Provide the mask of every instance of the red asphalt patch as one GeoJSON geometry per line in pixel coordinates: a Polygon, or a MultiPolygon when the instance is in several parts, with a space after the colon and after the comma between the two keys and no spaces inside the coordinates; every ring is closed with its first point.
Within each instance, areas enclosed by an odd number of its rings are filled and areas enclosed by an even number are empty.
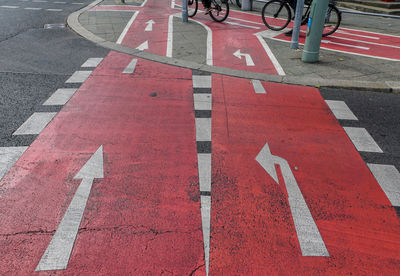
{"type": "Polygon", "coordinates": [[[254,94],[249,80],[213,75],[213,103],[212,136],[213,150],[212,156],[213,168],[210,275],[262,275],[367,274],[397,275],[400,270],[400,247],[399,220],[393,208],[357,151],[321,97],[317,89],[269,83],[263,83],[268,94],[254,94]],[[272,154],[287,160],[329,252],[330,257],[302,257],[282,177],[279,175],[279,186],[254,159],[268,141],[272,154]]]}
{"type": "Polygon", "coordinates": [[[121,73],[133,57],[112,52],[93,73],[63,109],[39,136],[1,182],[0,219],[0,240],[1,247],[0,274],[32,274],[41,258],[61,220],[80,182],[72,179],[99,146],[104,145],[104,179],[95,179],[67,269],[61,273],[74,274],[161,274],[169,272],[180,275],[188,275],[204,263],[196,153],[191,71],[139,59],[134,75],[121,73]],[[157,79],[151,74],[159,73],[157,79]]]}

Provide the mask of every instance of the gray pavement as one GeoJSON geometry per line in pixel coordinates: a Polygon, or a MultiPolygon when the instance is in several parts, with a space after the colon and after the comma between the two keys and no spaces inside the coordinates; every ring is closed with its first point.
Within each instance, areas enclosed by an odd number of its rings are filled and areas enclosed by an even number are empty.
{"type": "MultiPolygon", "coordinates": [[[[298,50],[294,50],[289,47],[289,43],[264,38],[286,73],[286,76],[281,76],[255,73],[205,65],[205,32],[202,27],[192,22],[184,23],[177,17],[174,21],[173,58],[158,56],[119,45],[115,43],[130,17],[126,12],[92,12],[85,8],[69,16],[68,25],[79,34],[92,41],[102,46],[116,51],[159,62],[183,67],[239,77],[257,79],[268,81],[301,85],[331,88],[340,88],[399,93],[400,89],[400,61],[394,61],[354,55],[322,49],[320,51],[320,61],[312,64],[301,62],[302,50],[302,45],[298,50]]],[[[388,18],[358,15],[343,13],[342,27],[352,28],[400,36],[400,20],[388,18]]],[[[94,1],[91,6],[98,5],[124,5],[119,0],[103,0],[94,1]]],[[[253,13],[258,14],[263,4],[259,2],[254,2],[253,13]]],[[[127,0],[125,4],[134,5],[139,5],[140,1],[127,0]]],[[[236,8],[231,4],[232,9],[236,8]]]]}

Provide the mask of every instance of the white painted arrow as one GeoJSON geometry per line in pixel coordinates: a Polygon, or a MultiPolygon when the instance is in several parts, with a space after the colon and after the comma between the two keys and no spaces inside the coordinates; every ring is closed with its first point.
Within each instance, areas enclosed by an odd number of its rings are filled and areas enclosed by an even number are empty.
{"type": "Polygon", "coordinates": [[[238,58],[241,59],[243,55],[245,58],[247,67],[248,66],[255,66],[255,65],[250,55],[251,54],[241,53],[240,50],[240,49],[236,51],[233,55],[238,58]]]}
{"type": "Polygon", "coordinates": [[[279,179],[276,170],[276,165],[279,165],[285,184],[288,197],[288,201],[297,235],[301,250],[303,256],[323,256],[328,257],[329,255],[328,251],[318,229],[316,224],[306,203],[292,171],[287,161],[280,157],[272,155],[267,142],[257,156],[256,160],[272,178],[279,185],[279,179]]]}
{"type": "Polygon", "coordinates": [[[145,31],[151,31],[153,30],[152,26],[154,26],[152,25],[156,23],[152,20],[150,20],[148,21],[144,24],[148,24],[147,25],[145,29],[145,31]]]}
{"type": "Polygon", "coordinates": [[[148,49],[148,41],[146,41],[137,47],[135,48],[142,51],[148,49]]]}
{"type": "Polygon", "coordinates": [[[42,257],[35,271],[61,270],[67,268],[69,260],[81,221],[91,189],[94,178],[104,178],[103,165],[103,148],[101,145],[97,150],[82,168],[74,178],[82,180],[72,200],[49,245],[42,257]]]}

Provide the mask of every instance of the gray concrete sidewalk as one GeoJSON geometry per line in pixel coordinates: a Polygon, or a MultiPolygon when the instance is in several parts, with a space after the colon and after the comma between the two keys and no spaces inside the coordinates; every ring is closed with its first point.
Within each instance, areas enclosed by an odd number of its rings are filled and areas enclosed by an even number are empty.
{"type": "MultiPolygon", "coordinates": [[[[198,24],[184,23],[177,17],[174,21],[174,49],[179,49],[179,53],[175,52],[172,58],[159,56],[123,46],[115,43],[131,17],[127,12],[87,11],[93,5],[141,5],[141,0],[126,0],[124,4],[120,1],[114,0],[99,0],[94,2],[89,6],[71,15],[68,19],[69,26],[79,34],[96,43],[112,50],[159,62],[183,67],[239,77],[257,79],[269,81],[309,86],[341,88],[400,93],[400,61],[392,61],[348,54],[321,49],[319,62],[312,64],[301,62],[302,46],[297,50],[292,50],[289,43],[264,38],[286,73],[286,76],[269,75],[205,65],[204,49],[199,46],[205,41],[204,32],[198,24]]],[[[395,19],[358,15],[343,13],[341,27],[345,27],[400,36],[400,19],[395,19]]],[[[254,13],[258,14],[263,4],[259,2],[254,2],[254,13]]],[[[232,3],[231,9],[235,9],[232,3]]]]}

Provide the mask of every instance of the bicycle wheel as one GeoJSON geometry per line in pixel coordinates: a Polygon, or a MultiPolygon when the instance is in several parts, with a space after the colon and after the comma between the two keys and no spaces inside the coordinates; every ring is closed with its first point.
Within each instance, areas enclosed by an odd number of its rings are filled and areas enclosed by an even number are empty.
{"type": "Polygon", "coordinates": [[[270,29],[275,31],[279,31],[285,28],[289,23],[291,19],[291,12],[289,7],[286,2],[278,0],[273,0],[266,3],[263,8],[261,13],[264,24],[270,29]]]}
{"type": "Polygon", "coordinates": [[[333,5],[329,4],[327,12],[325,17],[325,21],[322,36],[324,37],[333,34],[338,28],[340,24],[341,20],[341,14],[337,8],[333,5]]]}
{"type": "Polygon", "coordinates": [[[238,6],[240,9],[242,5],[241,1],[243,0],[237,0],[235,1],[237,6],[238,6]]]}
{"type": "Polygon", "coordinates": [[[212,11],[211,9],[210,15],[213,20],[217,22],[221,22],[225,20],[228,16],[229,12],[229,5],[227,1],[228,0],[213,0],[211,1],[211,5],[212,11]]]}
{"type": "Polygon", "coordinates": [[[196,12],[197,14],[198,6],[198,0],[188,0],[188,16],[191,17],[195,16],[196,12]]]}

